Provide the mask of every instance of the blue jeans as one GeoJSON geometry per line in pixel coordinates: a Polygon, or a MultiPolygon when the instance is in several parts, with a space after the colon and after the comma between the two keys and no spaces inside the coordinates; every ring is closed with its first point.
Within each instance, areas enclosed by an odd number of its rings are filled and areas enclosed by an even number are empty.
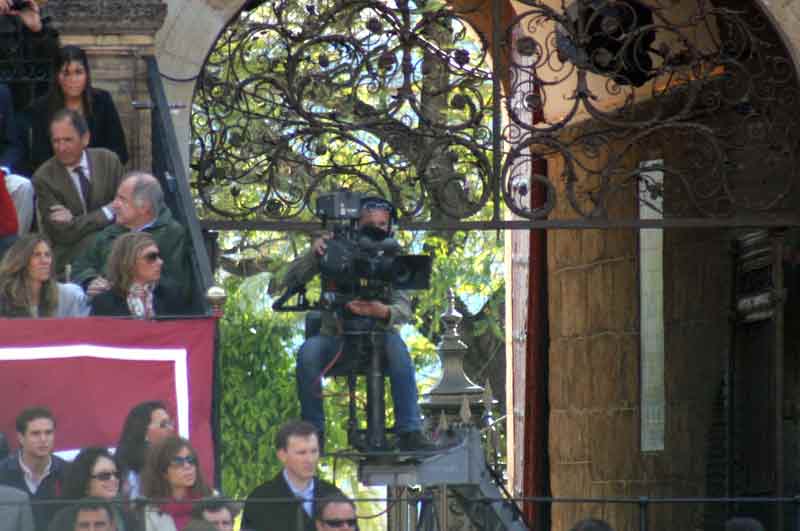
{"type": "MultiPolygon", "coordinates": [[[[321,380],[320,375],[337,353],[342,341],[340,337],[319,335],[307,339],[301,347],[297,355],[296,374],[298,393],[301,405],[301,414],[303,419],[315,425],[321,433],[325,431],[325,419],[322,399],[321,380]]],[[[384,372],[389,376],[395,415],[395,432],[400,433],[421,430],[421,421],[415,377],[415,368],[405,344],[397,333],[389,332],[386,334],[384,372]]]]}

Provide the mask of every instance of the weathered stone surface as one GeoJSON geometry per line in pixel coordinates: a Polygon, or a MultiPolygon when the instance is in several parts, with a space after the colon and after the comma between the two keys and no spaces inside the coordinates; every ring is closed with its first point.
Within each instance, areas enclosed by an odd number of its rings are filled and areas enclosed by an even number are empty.
{"type": "Polygon", "coordinates": [[[569,269],[558,274],[561,286],[561,308],[553,309],[561,315],[559,320],[561,325],[560,331],[562,336],[582,336],[588,332],[587,308],[588,304],[586,271],[582,269],[569,269]]]}
{"type": "Polygon", "coordinates": [[[167,4],[159,0],[50,0],[47,5],[47,12],[52,18],[55,26],[64,34],[131,34],[145,33],[154,34],[162,25],[167,12],[167,4]]]}
{"type": "Polygon", "coordinates": [[[643,480],[643,474],[639,461],[639,417],[638,410],[630,409],[617,409],[613,410],[602,410],[591,414],[589,419],[591,467],[592,478],[599,481],[624,480],[643,480]]]}
{"type": "Polygon", "coordinates": [[[550,452],[552,462],[561,464],[587,462],[589,458],[588,435],[588,416],[585,411],[569,410],[553,410],[550,416],[550,452]]]}
{"type": "Polygon", "coordinates": [[[589,334],[596,334],[606,332],[615,328],[615,324],[611,319],[611,314],[608,310],[610,305],[614,304],[614,301],[610,300],[609,294],[613,293],[613,270],[611,264],[607,263],[596,263],[587,272],[588,316],[589,321],[588,328],[589,334]]]}

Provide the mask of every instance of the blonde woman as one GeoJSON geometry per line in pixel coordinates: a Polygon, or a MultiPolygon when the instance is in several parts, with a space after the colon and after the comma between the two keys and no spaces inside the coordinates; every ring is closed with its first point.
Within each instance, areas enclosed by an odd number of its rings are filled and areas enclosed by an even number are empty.
{"type": "Polygon", "coordinates": [[[8,249],[0,263],[0,317],[31,318],[56,317],[82,317],[87,315],[89,311],[85,295],[79,286],[72,284],[63,284],[56,281],[54,273],[55,269],[51,246],[45,238],[37,234],[30,234],[19,239],[8,249]]]}

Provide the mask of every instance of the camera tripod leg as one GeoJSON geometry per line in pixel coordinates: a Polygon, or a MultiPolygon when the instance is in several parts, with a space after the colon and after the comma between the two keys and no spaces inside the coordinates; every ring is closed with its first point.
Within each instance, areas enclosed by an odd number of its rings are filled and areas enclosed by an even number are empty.
{"type": "Polygon", "coordinates": [[[385,432],[385,410],[383,364],[383,354],[385,347],[385,338],[383,334],[372,334],[371,338],[372,344],[369,371],[367,378],[367,403],[368,413],[367,438],[370,448],[376,450],[382,450],[387,448],[385,432]]]}

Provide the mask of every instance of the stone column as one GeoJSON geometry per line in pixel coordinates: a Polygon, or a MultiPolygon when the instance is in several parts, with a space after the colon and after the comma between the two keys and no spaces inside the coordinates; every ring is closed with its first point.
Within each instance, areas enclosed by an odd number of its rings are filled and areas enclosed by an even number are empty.
{"type": "Polygon", "coordinates": [[[45,7],[45,13],[51,17],[54,26],[59,30],[62,45],[77,45],[84,49],[89,57],[93,86],[109,91],[114,99],[125,132],[130,159],[127,168],[151,170],[151,142],[149,98],[147,87],[147,72],[144,56],[154,55],[154,39],[166,16],[167,5],[159,0],[50,0],[45,7]]]}

